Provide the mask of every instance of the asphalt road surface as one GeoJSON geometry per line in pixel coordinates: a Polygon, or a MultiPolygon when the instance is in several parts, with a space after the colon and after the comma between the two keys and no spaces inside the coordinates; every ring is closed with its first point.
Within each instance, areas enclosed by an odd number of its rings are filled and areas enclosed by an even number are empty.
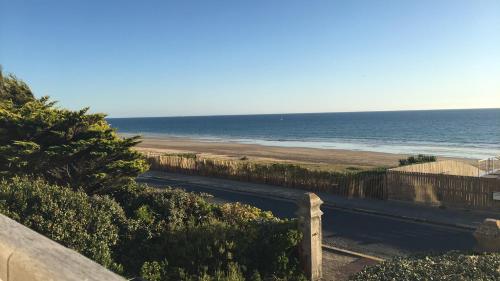
{"type": "MultiPolygon", "coordinates": [[[[385,258],[398,255],[405,255],[429,252],[441,252],[453,250],[472,250],[475,242],[471,231],[462,229],[397,219],[389,217],[326,207],[322,207],[323,215],[322,219],[324,244],[332,245],[337,247],[385,258]]],[[[209,185],[196,184],[185,181],[177,181],[173,180],[141,178],[137,180],[155,186],[169,186],[182,188],[188,191],[209,193],[214,196],[213,202],[239,202],[252,205],[264,210],[268,210],[278,217],[287,218],[292,218],[297,208],[294,202],[252,194],[247,194],[217,189],[209,185]]]]}

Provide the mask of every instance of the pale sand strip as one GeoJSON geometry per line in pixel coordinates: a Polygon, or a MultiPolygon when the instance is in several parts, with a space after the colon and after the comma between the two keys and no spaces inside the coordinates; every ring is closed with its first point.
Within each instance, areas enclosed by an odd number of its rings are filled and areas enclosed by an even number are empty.
{"type": "Polygon", "coordinates": [[[168,137],[144,137],[142,143],[138,145],[138,150],[145,151],[166,152],[171,153],[190,152],[223,157],[238,158],[246,156],[252,160],[273,161],[285,161],[332,166],[338,166],[338,168],[344,168],[349,166],[366,168],[377,167],[392,167],[398,165],[398,160],[406,157],[406,155],[375,152],[343,150],[339,149],[325,149],[311,148],[289,147],[267,146],[255,144],[245,144],[233,142],[215,142],[184,138],[168,137]]]}

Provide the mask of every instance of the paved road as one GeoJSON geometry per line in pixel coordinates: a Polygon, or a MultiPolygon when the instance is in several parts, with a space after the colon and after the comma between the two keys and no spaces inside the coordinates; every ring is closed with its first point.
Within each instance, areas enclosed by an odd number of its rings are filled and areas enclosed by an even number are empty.
{"type": "MultiPolygon", "coordinates": [[[[474,245],[474,239],[471,231],[460,229],[402,220],[388,217],[358,212],[342,210],[328,207],[322,207],[323,213],[323,231],[324,243],[351,250],[386,258],[391,256],[412,254],[422,252],[439,252],[453,250],[461,250],[472,249],[474,245]]],[[[185,181],[178,181],[166,179],[138,179],[143,182],[156,186],[170,186],[183,188],[188,191],[211,193],[215,202],[240,202],[252,205],[262,209],[272,211],[276,216],[289,218],[294,217],[294,213],[297,208],[294,202],[273,198],[218,189],[210,185],[196,184],[185,181]]]]}

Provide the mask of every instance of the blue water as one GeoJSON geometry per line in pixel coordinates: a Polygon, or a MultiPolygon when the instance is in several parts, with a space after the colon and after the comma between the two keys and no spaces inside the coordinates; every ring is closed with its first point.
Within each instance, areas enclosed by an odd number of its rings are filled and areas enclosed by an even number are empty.
{"type": "Polygon", "coordinates": [[[109,118],[108,121],[121,133],[140,134],[146,136],[173,136],[194,138],[209,141],[231,141],[269,145],[302,147],[327,148],[414,154],[420,153],[444,156],[474,158],[480,159],[500,154],[500,109],[480,109],[476,110],[448,110],[334,113],[287,114],[224,116],[176,117],[134,118],[109,118]]]}

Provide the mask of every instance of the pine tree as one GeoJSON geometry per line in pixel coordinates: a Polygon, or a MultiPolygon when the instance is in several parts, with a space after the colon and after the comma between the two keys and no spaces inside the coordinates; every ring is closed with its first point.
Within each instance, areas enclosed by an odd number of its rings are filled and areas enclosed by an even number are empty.
{"type": "Polygon", "coordinates": [[[132,147],[139,143],[139,137],[121,138],[110,125],[106,122],[104,114],[88,114],[88,107],[77,111],[73,111],[59,108],[47,97],[36,99],[28,85],[12,75],[4,76],[0,72],[0,176],[31,175],[43,178],[51,183],[70,186],[74,188],[83,188],[90,194],[131,181],[147,169],[147,164],[138,152],[134,151],[132,147]]]}

